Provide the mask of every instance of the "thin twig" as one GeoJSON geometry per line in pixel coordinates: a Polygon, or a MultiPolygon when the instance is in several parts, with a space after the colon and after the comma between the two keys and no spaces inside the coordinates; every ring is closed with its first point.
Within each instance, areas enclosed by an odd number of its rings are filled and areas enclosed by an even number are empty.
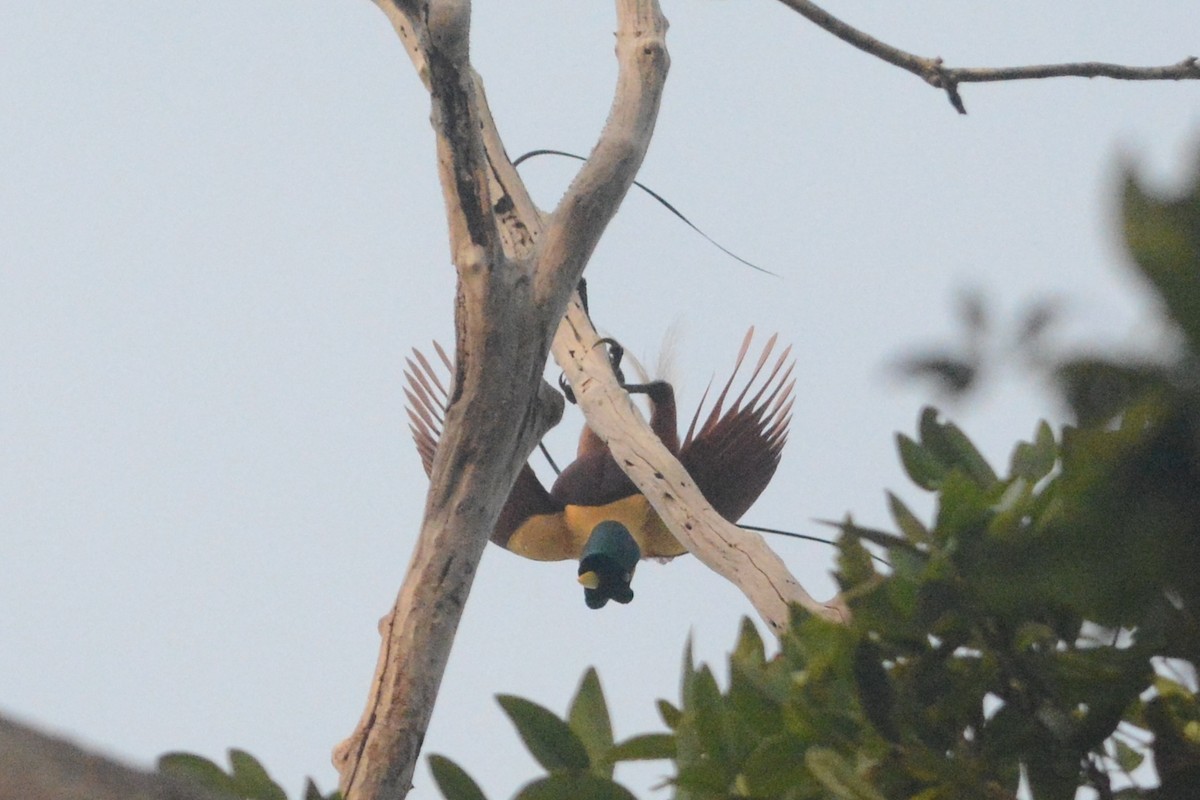
{"type": "Polygon", "coordinates": [[[955,109],[962,114],[967,113],[957,87],[961,83],[1022,80],[1060,77],[1103,77],[1121,80],[1200,80],[1200,65],[1196,56],[1190,56],[1173,65],[1154,67],[1138,67],[1098,62],[1086,62],[994,68],[953,68],[945,66],[941,57],[922,57],[896,48],[840,20],[808,0],[779,0],[784,4],[818,26],[855,47],[916,75],[932,86],[944,90],[955,109]]]}

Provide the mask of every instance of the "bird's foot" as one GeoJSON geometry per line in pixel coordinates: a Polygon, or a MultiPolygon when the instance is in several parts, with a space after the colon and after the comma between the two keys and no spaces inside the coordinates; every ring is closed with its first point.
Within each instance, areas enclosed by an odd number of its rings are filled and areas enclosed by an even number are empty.
{"type": "Polygon", "coordinates": [[[625,387],[626,383],[620,365],[624,355],[624,348],[619,342],[610,337],[605,337],[597,340],[596,345],[606,345],[610,366],[619,384],[625,387]]]}
{"type": "Polygon", "coordinates": [[[622,387],[628,394],[646,394],[654,404],[662,404],[668,401],[673,395],[673,389],[670,383],[663,380],[658,380],[643,384],[630,384],[622,383],[622,387]]]}
{"type": "MultiPolygon", "coordinates": [[[[641,384],[635,384],[627,383],[620,365],[624,356],[624,347],[616,340],[610,337],[604,337],[597,340],[596,345],[606,345],[610,366],[619,385],[627,392],[631,394],[646,394],[655,402],[662,402],[666,395],[672,391],[670,384],[665,381],[659,380],[641,384]]],[[[561,372],[558,381],[560,389],[568,401],[575,405],[577,400],[571,387],[561,372]]]]}
{"type": "MultiPolygon", "coordinates": [[[[614,339],[606,337],[598,340],[596,345],[606,345],[610,366],[619,383],[624,387],[626,385],[623,373],[619,367],[624,353],[624,347],[614,339]]],[[[558,381],[559,387],[568,401],[573,404],[578,403],[573,390],[565,378],[565,374],[560,374],[558,381]]]]}
{"type": "Polygon", "coordinates": [[[560,373],[558,380],[558,385],[566,400],[572,404],[576,404],[577,400],[572,388],[565,378],[565,374],[560,373]]]}

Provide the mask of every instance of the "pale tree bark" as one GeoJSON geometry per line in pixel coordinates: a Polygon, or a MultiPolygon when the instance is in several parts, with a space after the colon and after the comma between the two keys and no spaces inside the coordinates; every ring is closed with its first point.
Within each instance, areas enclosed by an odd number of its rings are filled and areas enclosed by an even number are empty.
{"type": "Polygon", "coordinates": [[[433,465],[430,489],[419,539],[395,606],[381,624],[382,646],[367,706],[355,732],[335,750],[334,759],[347,800],[403,797],[407,793],[460,616],[484,546],[520,467],[547,428],[560,417],[562,398],[541,379],[550,342],[591,253],[634,178],[648,147],[668,66],[665,42],[666,23],[655,0],[616,0],[619,75],[611,113],[591,155],[552,214],[537,210],[504,152],[479,80],[469,61],[470,4],[465,0],[376,0],[398,32],[431,97],[439,167],[450,231],[450,247],[457,274],[455,375],[443,433],[433,465]]]}

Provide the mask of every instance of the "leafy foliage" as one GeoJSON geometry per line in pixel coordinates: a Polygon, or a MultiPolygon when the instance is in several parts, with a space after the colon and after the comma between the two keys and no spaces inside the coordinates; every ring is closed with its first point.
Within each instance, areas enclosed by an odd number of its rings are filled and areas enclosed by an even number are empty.
{"type": "MultiPolygon", "coordinates": [[[[936,495],[934,519],[925,523],[894,494],[887,495],[896,532],[868,529],[843,521],[837,577],[854,618],[838,626],[798,611],[771,658],[753,624],[746,620],[730,659],[729,686],[721,689],[709,668],[685,655],[680,703],[658,702],[668,732],[614,744],[598,683],[589,671],[565,723],[532,704],[501,700],[548,776],[522,789],[517,798],[627,797],[611,779],[613,762],[632,756],[674,759],[673,796],[685,800],[734,797],[839,800],[1016,798],[1022,778],[1038,800],[1067,800],[1088,786],[1101,798],[1192,798],[1200,784],[1200,713],[1194,682],[1200,655],[1200,203],[1200,174],[1189,193],[1173,199],[1148,195],[1131,176],[1124,189],[1125,232],[1132,260],[1179,334],[1180,350],[1170,362],[1078,358],[1057,365],[1056,376],[1078,423],[1056,432],[1045,421],[1013,449],[1004,475],[987,462],[962,430],[930,408],[922,412],[915,437],[898,436],[899,455],[912,482],[936,495]],[[1160,784],[1155,790],[1131,775],[1150,755],[1160,784]],[[877,570],[867,546],[883,549],[891,569],[877,570]]],[[[912,365],[915,371],[946,371],[932,359],[912,365]]],[[[478,800],[476,793],[447,791],[449,800],[478,800]]]]}
{"type": "MultiPolygon", "coordinates": [[[[214,762],[202,756],[183,752],[166,753],[158,759],[158,769],[160,773],[188,780],[216,792],[244,800],[286,800],[286,793],[269,775],[260,762],[247,752],[232,748],[228,753],[231,767],[228,773],[214,762]]],[[[310,778],[306,785],[302,800],[341,800],[340,792],[335,791],[327,795],[322,794],[310,778]]]]}
{"type": "MultiPolygon", "coordinates": [[[[584,676],[565,720],[539,705],[516,697],[501,695],[498,699],[533,756],[548,771],[547,775],[526,785],[516,795],[517,800],[550,800],[554,798],[576,798],[580,800],[634,800],[629,791],[612,780],[614,765],[621,761],[670,758],[674,751],[674,738],[664,734],[649,734],[615,744],[606,702],[595,669],[590,669],[584,676]]],[[[445,757],[433,755],[428,759],[440,791],[447,800],[484,800],[484,794],[465,771],[445,757]]]]}

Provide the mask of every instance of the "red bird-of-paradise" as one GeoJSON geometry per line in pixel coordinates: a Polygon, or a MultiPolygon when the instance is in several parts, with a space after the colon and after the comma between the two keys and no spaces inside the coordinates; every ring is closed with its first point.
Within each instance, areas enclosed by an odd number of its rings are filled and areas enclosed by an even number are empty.
{"type": "MultiPolygon", "coordinates": [[[[548,492],[528,463],[522,467],[490,538],[493,542],[521,556],[542,561],[581,559],[580,578],[589,607],[601,607],[609,598],[626,603],[633,597],[628,585],[639,557],[670,558],[686,552],[637,488],[620,469],[606,444],[585,424],[574,461],[564,469],[548,492]]],[[[677,427],[677,411],[673,387],[664,379],[625,387],[628,391],[646,394],[651,405],[650,428],[680,461],[713,508],[730,522],[736,522],[758,498],[775,474],[788,433],[794,390],[789,346],[766,369],[778,337],[770,337],[742,390],[726,408],[735,379],[747,355],[754,332],[752,327],[746,334],[732,372],[701,425],[702,397],[681,445],[677,427]]],[[[427,475],[430,471],[442,428],[448,391],[430,361],[416,349],[406,372],[409,425],[427,475]]],[[[442,348],[435,343],[436,352],[451,375],[452,365],[442,348]]]]}

